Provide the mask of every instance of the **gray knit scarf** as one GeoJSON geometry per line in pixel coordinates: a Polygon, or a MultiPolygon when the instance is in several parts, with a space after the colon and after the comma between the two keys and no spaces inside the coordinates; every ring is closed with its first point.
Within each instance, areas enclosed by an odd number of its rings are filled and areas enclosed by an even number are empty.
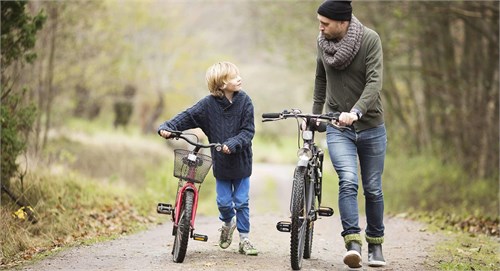
{"type": "Polygon", "coordinates": [[[347,34],[339,41],[327,40],[321,32],[318,37],[318,44],[321,49],[323,53],[323,57],[327,64],[338,70],[342,70],[349,66],[356,55],[361,45],[363,33],[364,28],[360,21],[353,15],[350,23],[348,29],[347,34]]]}

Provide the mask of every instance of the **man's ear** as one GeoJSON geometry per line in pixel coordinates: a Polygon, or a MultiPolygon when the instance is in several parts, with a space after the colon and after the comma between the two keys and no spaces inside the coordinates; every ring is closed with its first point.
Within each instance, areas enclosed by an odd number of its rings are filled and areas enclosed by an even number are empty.
{"type": "Polygon", "coordinates": [[[225,84],[219,89],[224,90],[227,86],[227,84],[225,84]]]}

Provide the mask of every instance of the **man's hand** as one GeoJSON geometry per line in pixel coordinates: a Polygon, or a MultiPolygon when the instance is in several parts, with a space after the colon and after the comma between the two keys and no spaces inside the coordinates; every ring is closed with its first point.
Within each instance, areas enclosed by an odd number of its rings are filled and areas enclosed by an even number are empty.
{"type": "Polygon", "coordinates": [[[171,133],[165,130],[160,130],[160,136],[161,136],[167,139],[170,137],[171,133]]]}
{"type": "Polygon", "coordinates": [[[338,122],[340,126],[348,126],[352,125],[353,122],[358,120],[358,117],[356,113],[354,112],[342,112],[339,117],[339,121],[338,122]]]}

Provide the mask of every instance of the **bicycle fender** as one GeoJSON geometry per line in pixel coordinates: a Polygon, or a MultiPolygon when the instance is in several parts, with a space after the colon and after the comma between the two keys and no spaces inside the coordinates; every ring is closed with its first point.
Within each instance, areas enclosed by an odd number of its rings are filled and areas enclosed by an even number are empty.
{"type": "Polygon", "coordinates": [[[300,167],[307,167],[307,166],[309,162],[309,160],[299,159],[298,163],[297,161],[297,166],[300,167]]]}

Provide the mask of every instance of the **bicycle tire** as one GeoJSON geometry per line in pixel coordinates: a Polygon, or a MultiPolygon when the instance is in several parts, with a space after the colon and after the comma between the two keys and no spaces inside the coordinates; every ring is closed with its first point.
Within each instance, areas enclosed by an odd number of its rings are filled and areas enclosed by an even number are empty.
{"type": "MultiPolygon", "coordinates": [[[[316,173],[313,177],[314,179],[315,177],[315,183],[313,188],[314,190],[314,194],[312,198],[311,199],[312,201],[310,205],[313,211],[317,209],[315,208],[320,206],[321,199],[322,181],[321,174],[316,173]],[[316,203],[316,197],[318,201],[316,203]]],[[[311,256],[312,252],[312,248],[314,228],[314,221],[316,220],[311,220],[308,224],[308,226],[306,232],[306,238],[304,252],[304,258],[308,260],[311,256]]],[[[315,168],[315,170],[319,170],[321,173],[322,167],[322,161],[321,161],[318,168],[315,168]]]]}
{"type": "Polygon", "coordinates": [[[291,265],[293,270],[299,270],[301,269],[305,243],[305,236],[307,224],[307,220],[304,213],[305,180],[306,168],[304,167],[296,167],[294,174],[292,191],[291,210],[291,242],[290,253],[291,265]]]}
{"type": "Polygon", "coordinates": [[[176,231],[172,253],[173,255],[173,261],[177,263],[181,263],[184,261],[187,249],[189,236],[190,235],[191,227],[190,227],[193,208],[194,196],[194,192],[187,190],[184,192],[182,205],[180,211],[180,216],[177,230],[176,231]]]}

